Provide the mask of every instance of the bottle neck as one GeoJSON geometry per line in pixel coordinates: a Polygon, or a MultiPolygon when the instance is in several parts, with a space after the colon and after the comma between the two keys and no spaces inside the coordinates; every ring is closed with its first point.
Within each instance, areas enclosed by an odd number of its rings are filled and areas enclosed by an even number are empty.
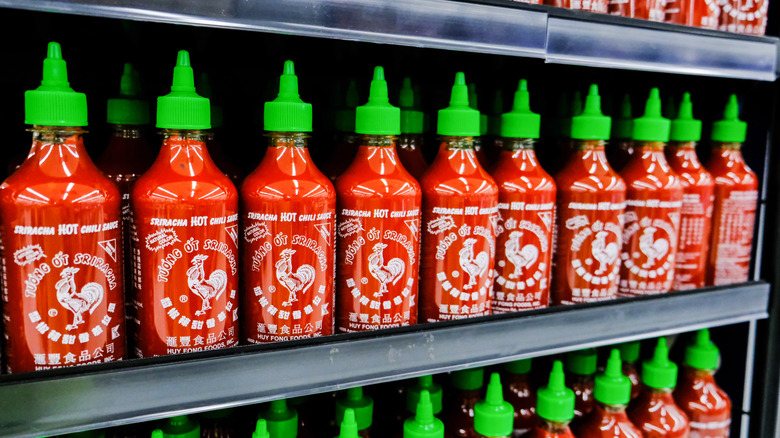
{"type": "Polygon", "coordinates": [[[116,137],[126,138],[130,139],[134,139],[141,138],[143,134],[143,130],[146,126],[138,125],[111,124],[112,135],[116,137]]]}
{"type": "Polygon", "coordinates": [[[175,173],[184,176],[196,176],[207,170],[217,170],[205,144],[210,132],[203,130],[184,130],[166,129],[162,131],[163,141],[162,146],[154,167],[161,165],[168,167],[175,173]]]}
{"type": "Polygon", "coordinates": [[[653,388],[647,387],[647,389],[652,398],[660,398],[671,397],[672,391],[673,393],[673,388],[653,388]]]}
{"type": "Polygon", "coordinates": [[[512,151],[534,151],[534,147],[536,143],[536,139],[520,138],[503,138],[503,146],[505,150],[512,151]]]}
{"type": "Polygon", "coordinates": [[[668,144],[668,148],[676,150],[691,150],[695,151],[695,148],[698,142],[692,141],[670,141],[668,144]]]}
{"type": "Polygon", "coordinates": [[[441,136],[440,141],[440,150],[459,151],[474,150],[476,137],[450,136],[441,136]]]}
{"type": "Polygon", "coordinates": [[[599,407],[609,414],[624,414],[627,406],[625,405],[616,405],[606,404],[601,402],[597,402],[599,407]]]}
{"type": "Polygon", "coordinates": [[[280,149],[289,148],[304,149],[308,149],[308,142],[309,136],[307,133],[299,132],[269,132],[265,135],[268,139],[268,147],[280,149]]]}
{"type": "Polygon", "coordinates": [[[708,370],[696,368],[686,365],[684,365],[686,372],[691,376],[698,379],[710,380],[714,380],[715,370],[708,370]]]}
{"type": "Polygon", "coordinates": [[[731,162],[740,163],[744,163],[744,159],[741,153],[741,149],[742,143],[713,142],[712,147],[711,158],[717,158],[721,160],[725,159],[731,162]]]}
{"type": "Polygon", "coordinates": [[[31,129],[32,135],[32,145],[26,161],[23,165],[33,165],[39,167],[47,176],[55,178],[67,178],[75,174],[82,163],[93,165],[86,151],[83,141],[83,136],[87,131],[81,127],[65,127],[35,126],[31,129]]]}
{"type": "Polygon", "coordinates": [[[713,141],[712,146],[713,151],[718,150],[740,151],[743,143],[733,142],[723,142],[713,141]]]}
{"type": "Polygon", "coordinates": [[[579,153],[584,152],[604,152],[605,148],[605,140],[590,140],[572,139],[571,142],[573,146],[574,151],[579,153]]]}
{"type": "Polygon", "coordinates": [[[301,132],[270,132],[265,135],[268,139],[268,148],[260,166],[266,169],[270,170],[270,168],[278,169],[288,176],[298,176],[307,172],[313,169],[313,164],[308,147],[309,134],[301,132]]]}
{"type": "Polygon", "coordinates": [[[569,426],[569,422],[562,422],[550,421],[542,418],[542,428],[546,431],[551,433],[560,434],[564,434],[570,432],[569,426]]]}
{"type": "Polygon", "coordinates": [[[662,152],[666,144],[665,142],[659,141],[646,141],[634,140],[633,142],[635,150],[640,151],[649,151],[654,152],[658,151],[662,152]]]}

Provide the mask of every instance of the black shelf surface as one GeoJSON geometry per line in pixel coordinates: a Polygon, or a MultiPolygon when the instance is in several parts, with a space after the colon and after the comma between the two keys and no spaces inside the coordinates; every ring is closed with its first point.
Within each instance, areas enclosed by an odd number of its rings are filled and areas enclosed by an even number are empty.
{"type": "Polygon", "coordinates": [[[474,52],[540,58],[556,63],[769,81],[776,79],[779,39],[767,37],[753,37],[646,21],[518,3],[505,0],[474,0],[470,2],[447,0],[411,0],[397,1],[375,0],[184,0],[0,0],[0,7],[191,25],[216,27],[474,52]]]}
{"type": "Polygon", "coordinates": [[[766,318],[770,285],[759,281],[736,285],[647,297],[487,317],[437,324],[425,324],[376,332],[345,335],[279,344],[240,347],[214,352],[137,360],[53,371],[4,376],[0,380],[0,436],[19,437],[48,435],[117,425],[215,409],[372,384],[590,347],[766,318]]]}

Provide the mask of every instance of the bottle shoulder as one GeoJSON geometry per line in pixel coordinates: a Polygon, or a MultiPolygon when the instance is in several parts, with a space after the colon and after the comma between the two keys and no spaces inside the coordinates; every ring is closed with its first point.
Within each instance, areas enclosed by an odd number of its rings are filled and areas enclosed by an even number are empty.
{"type": "Polygon", "coordinates": [[[0,185],[0,202],[32,206],[62,206],[79,204],[86,205],[100,204],[114,200],[118,201],[120,196],[117,185],[94,166],[83,166],[70,176],[66,177],[51,177],[46,175],[36,167],[23,165],[0,185]]]}
{"type": "Polygon", "coordinates": [[[281,177],[277,175],[268,175],[258,169],[246,178],[239,189],[240,197],[245,201],[253,200],[264,201],[284,201],[331,200],[335,201],[336,191],[332,182],[320,172],[293,176],[281,177]]]}
{"type": "Polygon", "coordinates": [[[188,176],[171,173],[154,172],[150,171],[144,174],[134,183],[131,196],[134,201],[146,201],[164,203],[173,203],[197,201],[207,203],[238,200],[238,192],[232,181],[221,172],[206,172],[193,176],[188,176]]]}

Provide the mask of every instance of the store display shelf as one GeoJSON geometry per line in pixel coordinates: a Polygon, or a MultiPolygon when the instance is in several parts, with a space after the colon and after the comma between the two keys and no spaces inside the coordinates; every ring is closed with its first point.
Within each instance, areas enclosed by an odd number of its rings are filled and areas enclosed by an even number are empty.
{"type": "Polygon", "coordinates": [[[770,285],[760,281],[657,296],[478,318],[437,324],[425,324],[382,331],[257,346],[240,347],[222,351],[138,360],[45,372],[0,377],[0,436],[29,437],[105,427],[202,411],[389,381],[577,349],[766,318],[770,285]]]}

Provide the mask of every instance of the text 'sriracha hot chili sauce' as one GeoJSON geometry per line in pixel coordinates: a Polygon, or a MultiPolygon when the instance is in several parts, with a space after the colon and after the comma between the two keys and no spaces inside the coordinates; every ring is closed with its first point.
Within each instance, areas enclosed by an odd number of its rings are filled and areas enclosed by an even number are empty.
{"type": "Polygon", "coordinates": [[[555,360],[550,375],[548,386],[538,389],[536,410],[539,421],[530,436],[534,438],[574,438],[568,423],[574,418],[575,396],[572,390],[566,387],[564,383],[565,379],[562,362],[555,360]]]}
{"type": "Polygon", "coordinates": [[[664,148],[670,134],[670,121],[662,116],[660,94],[657,88],[653,88],[647,101],[644,116],[634,120],[632,137],[635,151],[631,159],[620,174],[627,186],[619,293],[623,297],[663,293],[671,290],[673,285],[683,194],[681,180],[670,167],[664,154],[664,148]]]}
{"type": "Polygon", "coordinates": [[[331,181],[335,181],[350,165],[357,154],[361,141],[361,136],[355,133],[356,109],[359,102],[359,98],[356,80],[349,81],[347,90],[344,96],[345,99],[343,107],[335,112],[335,124],[336,134],[334,140],[335,146],[331,155],[327,161],[321,166],[322,171],[331,181]]]}
{"type": "Polygon", "coordinates": [[[706,285],[724,285],[747,281],[750,264],[754,225],[758,198],[758,178],[745,162],[740,150],[746,138],[747,124],[738,119],[738,105],[736,95],[731,95],[722,120],[714,122],[711,136],[712,150],[707,167],[715,182],[713,219],[706,278],[706,285]]]}
{"type": "Polygon", "coordinates": [[[528,435],[532,432],[537,421],[536,414],[536,392],[531,382],[531,378],[530,374],[532,365],[532,359],[524,359],[503,364],[504,392],[504,399],[513,405],[514,411],[513,429],[512,438],[520,438],[528,435]]]}
{"type": "Polygon", "coordinates": [[[30,154],[17,171],[0,186],[0,248],[3,270],[3,313],[5,325],[5,356],[8,372],[15,373],[121,360],[126,354],[124,297],[123,293],[120,194],[115,185],[93,163],[88,156],[82,139],[87,123],[87,96],[70,89],[66,66],[59,43],[50,42],[44,63],[41,87],[25,92],[25,123],[32,125],[33,141],[30,154]]]}
{"type": "Polygon", "coordinates": [[[695,341],[686,347],[683,376],[674,393],[675,402],[688,416],[690,423],[692,437],[709,438],[728,438],[731,424],[731,402],[729,397],[715,382],[714,375],[719,365],[719,349],[711,342],[708,329],[703,329],[696,333],[695,341]]]}
{"type": "Polygon", "coordinates": [[[202,96],[210,100],[211,124],[212,129],[205,134],[207,148],[213,161],[224,174],[229,177],[236,187],[239,187],[245,175],[238,166],[231,159],[226,152],[222,144],[223,112],[222,106],[214,103],[211,82],[207,73],[204,72],[200,74],[197,88],[197,92],[202,96]]]}
{"type": "Polygon", "coordinates": [[[493,180],[480,164],[473,149],[473,138],[479,134],[479,112],[469,107],[465,75],[457,72],[449,107],[439,111],[437,132],[441,137],[438,155],[421,180],[423,191],[423,212],[422,285],[420,315],[421,320],[428,322],[465,318],[490,314],[494,274],[495,241],[497,221],[498,188],[493,180]]]}
{"type": "MultiPolygon", "coordinates": [[[[484,147],[487,145],[483,144],[488,130],[488,119],[487,115],[480,112],[479,115],[479,135],[475,135],[473,138],[473,149],[478,160],[483,169],[489,169],[489,162],[484,147]]],[[[478,104],[478,96],[475,83],[468,84],[468,96],[469,106],[474,110],[479,111],[478,104]]]]}
{"type": "Polygon", "coordinates": [[[138,320],[136,354],[145,357],[230,347],[238,344],[238,194],[231,180],[221,172],[210,158],[205,142],[205,134],[210,126],[210,100],[197,95],[188,52],[180,50],[174,72],[171,93],[158,98],[156,127],[163,129],[163,142],[160,153],[151,168],[135,183],[131,198],[135,232],[132,237],[135,272],[134,279],[136,314],[138,320]]]}
{"type": "Polygon", "coordinates": [[[541,167],[536,158],[534,147],[540,131],[540,116],[530,111],[527,81],[521,80],[515,96],[513,110],[503,115],[501,121],[501,134],[504,148],[491,175],[498,186],[499,196],[498,210],[499,214],[497,234],[494,294],[492,306],[494,314],[548,307],[549,296],[556,189],[552,178],[541,167]]]}
{"type": "Polygon", "coordinates": [[[597,85],[592,85],[582,114],[573,117],[571,130],[575,151],[565,166],[555,177],[557,189],[557,241],[553,268],[551,298],[555,304],[574,304],[615,298],[617,294],[622,236],[622,221],[625,205],[626,187],[623,181],[609,165],[604,149],[604,141],[609,139],[611,120],[601,112],[597,85]]]}
{"type": "Polygon", "coordinates": [[[620,172],[630,160],[631,156],[634,152],[633,143],[631,139],[633,127],[632,108],[629,94],[625,94],[621,103],[620,116],[614,120],[612,127],[611,140],[607,146],[607,155],[609,164],[616,172],[620,172]]]}
{"type": "Polygon", "coordinates": [[[419,184],[402,166],[396,152],[396,137],[400,132],[400,110],[389,104],[387,84],[382,67],[375,67],[368,104],[356,108],[356,132],[362,135],[361,145],[353,163],[336,181],[338,197],[338,238],[336,295],[337,305],[336,324],[339,332],[358,332],[413,324],[417,322],[421,192],[419,184]]]}
{"type": "Polygon", "coordinates": [[[328,335],[333,333],[333,300],[336,192],[331,182],[313,164],[308,148],[308,138],[312,128],[312,106],[300,99],[293,61],[286,61],[280,81],[278,97],[264,106],[264,125],[269,141],[267,152],[259,166],[245,181],[241,188],[243,290],[242,301],[242,336],[250,343],[268,342],[328,335]]]}
{"type": "Polygon", "coordinates": [[[514,409],[512,405],[504,400],[502,387],[498,373],[492,373],[486,392],[485,398],[477,403],[474,408],[474,428],[477,434],[486,438],[499,438],[504,437],[509,438],[513,435],[514,409]]]}
{"type": "Polygon", "coordinates": [[[721,12],[718,29],[738,33],[762,36],[766,33],[767,14],[769,1],[765,0],[717,0],[720,7],[721,12]]]}
{"type": "Polygon", "coordinates": [[[422,390],[419,395],[419,399],[413,416],[403,422],[403,438],[444,438],[444,426],[443,422],[434,416],[436,412],[431,401],[431,396],[428,390],[422,390]]]}
{"type": "Polygon", "coordinates": [[[699,161],[695,148],[701,136],[701,121],[693,118],[690,94],[684,93],[678,115],[671,123],[670,141],[666,149],[666,157],[673,171],[679,176],[679,180],[683,187],[683,196],[673,290],[695,289],[704,286],[714,198],[714,182],[712,176],[707,172],[699,161]]]}
{"type": "Polygon", "coordinates": [[[428,165],[423,155],[422,149],[424,145],[424,113],[418,109],[419,102],[415,101],[415,94],[411,82],[411,78],[404,78],[399,99],[399,105],[401,112],[401,121],[400,126],[401,134],[398,138],[398,143],[397,154],[403,166],[415,179],[419,179],[427,169],[428,165]]]}

